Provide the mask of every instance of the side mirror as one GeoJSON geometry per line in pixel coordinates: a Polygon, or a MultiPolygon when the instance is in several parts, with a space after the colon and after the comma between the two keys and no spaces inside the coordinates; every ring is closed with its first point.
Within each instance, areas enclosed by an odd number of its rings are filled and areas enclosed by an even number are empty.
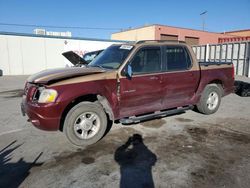
{"type": "Polygon", "coordinates": [[[129,65],[131,64],[127,65],[125,69],[125,73],[126,77],[130,80],[132,79],[132,74],[133,74],[131,65],[129,65]]]}

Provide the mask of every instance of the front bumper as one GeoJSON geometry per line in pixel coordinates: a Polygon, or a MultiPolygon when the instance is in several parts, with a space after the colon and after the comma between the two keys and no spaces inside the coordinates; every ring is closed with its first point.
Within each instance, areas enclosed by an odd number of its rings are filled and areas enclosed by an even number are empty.
{"type": "Polygon", "coordinates": [[[55,131],[59,130],[60,124],[60,115],[61,111],[59,106],[57,103],[43,104],[38,104],[34,102],[26,100],[26,96],[23,96],[22,102],[21,105],[21,111],[24,116],[27,115],[28,117],[28,121],[30,122],[36,127],[43,130],[51,131],[55,131]]]}

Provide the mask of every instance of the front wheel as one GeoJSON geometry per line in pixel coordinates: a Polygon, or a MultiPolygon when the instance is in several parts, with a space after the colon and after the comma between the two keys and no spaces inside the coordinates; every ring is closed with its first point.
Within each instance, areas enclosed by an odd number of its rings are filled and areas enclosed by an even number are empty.
{"type": "Polygon", "coordinates": [[[64,128],[63,126],[63,131],[66,135],[69,141],[73,144],[80,147],[90,145],[95,143],[101,139],[104,135],[107,128],[107,117],[102,107],[99,103],[87,102],[81,102],[72,108],[68,113],[65,119],[64,128]]]}
{"type": "Polygon", "coordinates": [[[210,84],[206,86],[203,92],[199,102],[197,105],[197,107],[198,111],[204,114],[211,114],[215,113],[218,109],[220,105],[221,101],[221,97],[222,93],[221,88],[217,87],[219,86],[215,84],[210,84]]]}

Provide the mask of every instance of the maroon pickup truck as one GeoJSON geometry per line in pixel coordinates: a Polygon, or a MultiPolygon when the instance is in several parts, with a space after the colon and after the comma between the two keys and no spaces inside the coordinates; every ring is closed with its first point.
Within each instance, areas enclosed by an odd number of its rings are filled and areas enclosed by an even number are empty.
{"type": "Polygon", "coordinates": [[[43,71],[29,77],[25,86],[23,100],[21,105],[23,114],[27,114],[30,122],[36,127],[44,130],[53,131],[59,130],[65,133],[70,142],[78,146],[83,146],[95,143],[103,137],[108,128],[108,122],[119,122],[123,124],[132,124],[140,121],[182,112],[186,110],[195,108],[200,112],[204,114],[212,114],[218,110],[222,97],[234,91],[234,69],[232,63],[224,62],[198,62],[191,48],[183,42],[177,41],[138,41],[140,42],[115,45],[109,47],[88,65],[84,68],[76,67],[49,70],[43,71]]]}

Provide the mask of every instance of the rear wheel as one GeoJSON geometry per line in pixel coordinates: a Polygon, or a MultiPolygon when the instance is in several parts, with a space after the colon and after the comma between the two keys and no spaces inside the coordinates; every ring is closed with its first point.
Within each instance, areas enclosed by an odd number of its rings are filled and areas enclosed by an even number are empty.
{"type": "Polygon", "coordinates": [[[203,92],[199,102],[197,105],[197,107],[198,111],[204,114],[211,114],[215,113],[218,109],[220,105],[222,92],[220,87],[218,85],[214,84],[210,84],[206,86],[203,92]]]}
{"type": "Polygon", "coordinates": [[[81,102],[72,108],[68,113],[65,119],[63,130],[69,141],[73,144],[82,147],[80,146],[85,146],[90,145],[95,143],[103,137],[107,128],[107,117],[102,107],[99,103],[87,102],[81,102]]]}

